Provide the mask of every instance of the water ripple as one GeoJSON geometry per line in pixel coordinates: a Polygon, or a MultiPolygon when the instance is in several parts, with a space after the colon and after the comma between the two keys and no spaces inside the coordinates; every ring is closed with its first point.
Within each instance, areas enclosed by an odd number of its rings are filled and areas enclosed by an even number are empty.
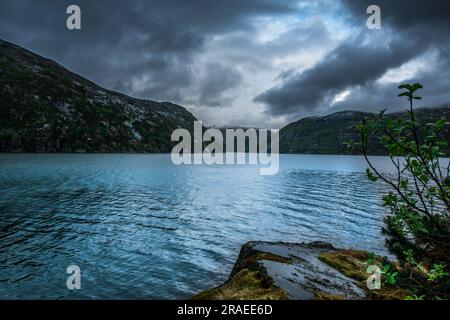
{"type": "MultiPolygon", "coordinates": [[[[344,157],[282,156],[280,174],[270,177],[260,176],[257,167],[203,166],[173,166],[168,155],[0,155],[0,182],[2,189],[0,196],[0,298],[25,299],[136,299],[187,298],[197,292],[222,282],[230,271],[242,244],[250,240],[285,241],[295,242],[321,240],[333,242],[337,246],[362,248],[386,254],[380,232],[384,212],[380,200],[385,187],[367,181],[364,174],[365,166],[363,159],[344,157]],[[71,264],[78,264],[82,271],[82,291],[69,291],[66,287],[66,268],[71,264]]],[[[385,165],[390,161],[377,158],[378,164],[385,165]]]]}

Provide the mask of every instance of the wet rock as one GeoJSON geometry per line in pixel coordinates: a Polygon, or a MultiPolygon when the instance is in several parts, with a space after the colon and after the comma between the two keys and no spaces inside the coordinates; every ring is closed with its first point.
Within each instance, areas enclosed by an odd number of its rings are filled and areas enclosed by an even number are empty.
{"type": "MultiPolygon", "coordinates": [[[[244,245],[227,282],[221,286],[198,295],[196,299],[248,299],[248,296],[241,296],[237,295],[245,284],[241,282],[237,283],[235,279],[241,276],[243,272],[254,272],[259,281],[260,286],[277,293],[277,297],[285,299],[303,300],[322,299],[367,299],[366,292],[359,286],[357,281],[348,277],[319,259],[321,254],[338,250],[328,243],[322,242],[316,242],[304,244],[259,242],[249,242],[244,245]],[[231,296],[227,295],[228,291],[234,294],[231,296]],[[277,289],[285,294],[281,294],[277,289]]],[[[256,300],[261,297],[252,295],[256,300]]]]}

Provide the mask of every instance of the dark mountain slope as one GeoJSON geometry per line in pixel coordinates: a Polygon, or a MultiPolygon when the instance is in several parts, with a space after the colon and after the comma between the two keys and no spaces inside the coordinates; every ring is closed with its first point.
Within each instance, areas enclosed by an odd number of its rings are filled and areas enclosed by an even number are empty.
{"type": "MultiPolygon", "coordinates": [[[[365,117],[373,118],[377,117],[377,114],[352,111],[344,111],[321,117],[313,117],[305,118],[290,124],[283,128],[280,133],[280,153],[287,153],[310,154],[348,154],[345,142],[351,141],[358,138],[355,128],[365,117]]],[[[417,110],[417,118],[424,124],[444,118],[450,123],[450,106],[444,106],[435,108],[426,108],[417,110]]],[[[386,154],[379,144],[373,143],[369,152],[372,154],[386,154]]],[[[450,143],[450,131],[448,125],[442,137],[450,143]]],[[[407,113],[395,113],[386,115],[388,117],[406,117],[407,113]]],[[[450,155],[450,148],[447,146],[446,154],[450,155]]]]}
{"type": "Polygon", "coordinates": [[[37,152],[75,152],[79,151],[96,152],[169,152],[171,148],[170,135],[175,128],[192,128],[195,117],[184,108],[170,103],[159,103],[152,101],[135,99],[119,93],[109,91],[69,71],[58,64],[0,39],[0,151],[37,152]]]}
{"type": "MultiPolygon", "coordinates": [[[[171,132],[177,128],[191,129],[196,118],[184,108],[170,103],[160,103],[148,100],[135,99],[119,93],[107,90],[73,73],[56,63],[5,41],[0,40],[0,152],[137,152],[170,152],[173,145],[170,141],[171,132]]],[[[353,128],[365,117],[375,117],[375,114],[349,111],[321,117],[304,118],[283,128],[280,133],[280,149],[282,153],[347,154],[344,142],[357,138],[353,128]]],[[[434,121],[442,117],[450,120],[450,106],[419,110],[418,115],[423,122],[434,121]]],[[[370,152],[374,154],[383,154],[383,150],[376,144],[370,152]]],[[[450,133],[447,128],[444,138],[450,141],[450,133]]],[[[402,115],[397,113],[388,116],[402,115]]]]}

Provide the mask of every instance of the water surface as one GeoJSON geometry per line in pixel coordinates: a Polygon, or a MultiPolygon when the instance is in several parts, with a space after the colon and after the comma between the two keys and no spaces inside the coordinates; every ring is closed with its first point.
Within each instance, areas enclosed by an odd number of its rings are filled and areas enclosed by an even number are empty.
{"type": "MultiPolygon", "coordinates": [[[[171,163],[169,155],[58,155],[0,154],[0,299],[71,299],[75,298],[118,299],[160,299],[187,298],[200,291],[219,284],[227,278],[243,243],[252,240],[298,242],[319,240],[331,242],[336,246],[360,248],[386,254],[380,230],[385,209],[381,207],[381,195],[386,188],[368,181],[364,173],[366,165],[362,157],[333,156],[282,155],[280,172],[274,176],[261,176],[256,166],[176,166],[171,163]],[[72,264],[79,265],[82,275],[82,290],[70,292],[66,286],[66,267],[72,264]]],[[[374,161],[385,171],[389,170],[389,159],[375,156],[374,161]]]]}

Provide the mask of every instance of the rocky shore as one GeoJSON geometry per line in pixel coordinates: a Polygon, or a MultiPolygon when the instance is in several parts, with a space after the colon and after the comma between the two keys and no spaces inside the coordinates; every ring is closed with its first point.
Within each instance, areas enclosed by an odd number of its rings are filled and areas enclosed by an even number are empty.
{"type": "Polygon", "coordinates": [[[283,299],[306,300],[350,300],[373,299],[401,299],[405,293],[400,290],[391,290],[387,289],[371,291],[367,290],[366,279],[370,275],[366,273],[367,264],[370,254],[364,251],[338,249],[326,242],[316,242],[304,244],[257,242],[249,242],[243,246],[228,280],[223,284],[217,287],[199,294],[192,298],[198,300],[241,300],[279,300],[283,299]]]}

